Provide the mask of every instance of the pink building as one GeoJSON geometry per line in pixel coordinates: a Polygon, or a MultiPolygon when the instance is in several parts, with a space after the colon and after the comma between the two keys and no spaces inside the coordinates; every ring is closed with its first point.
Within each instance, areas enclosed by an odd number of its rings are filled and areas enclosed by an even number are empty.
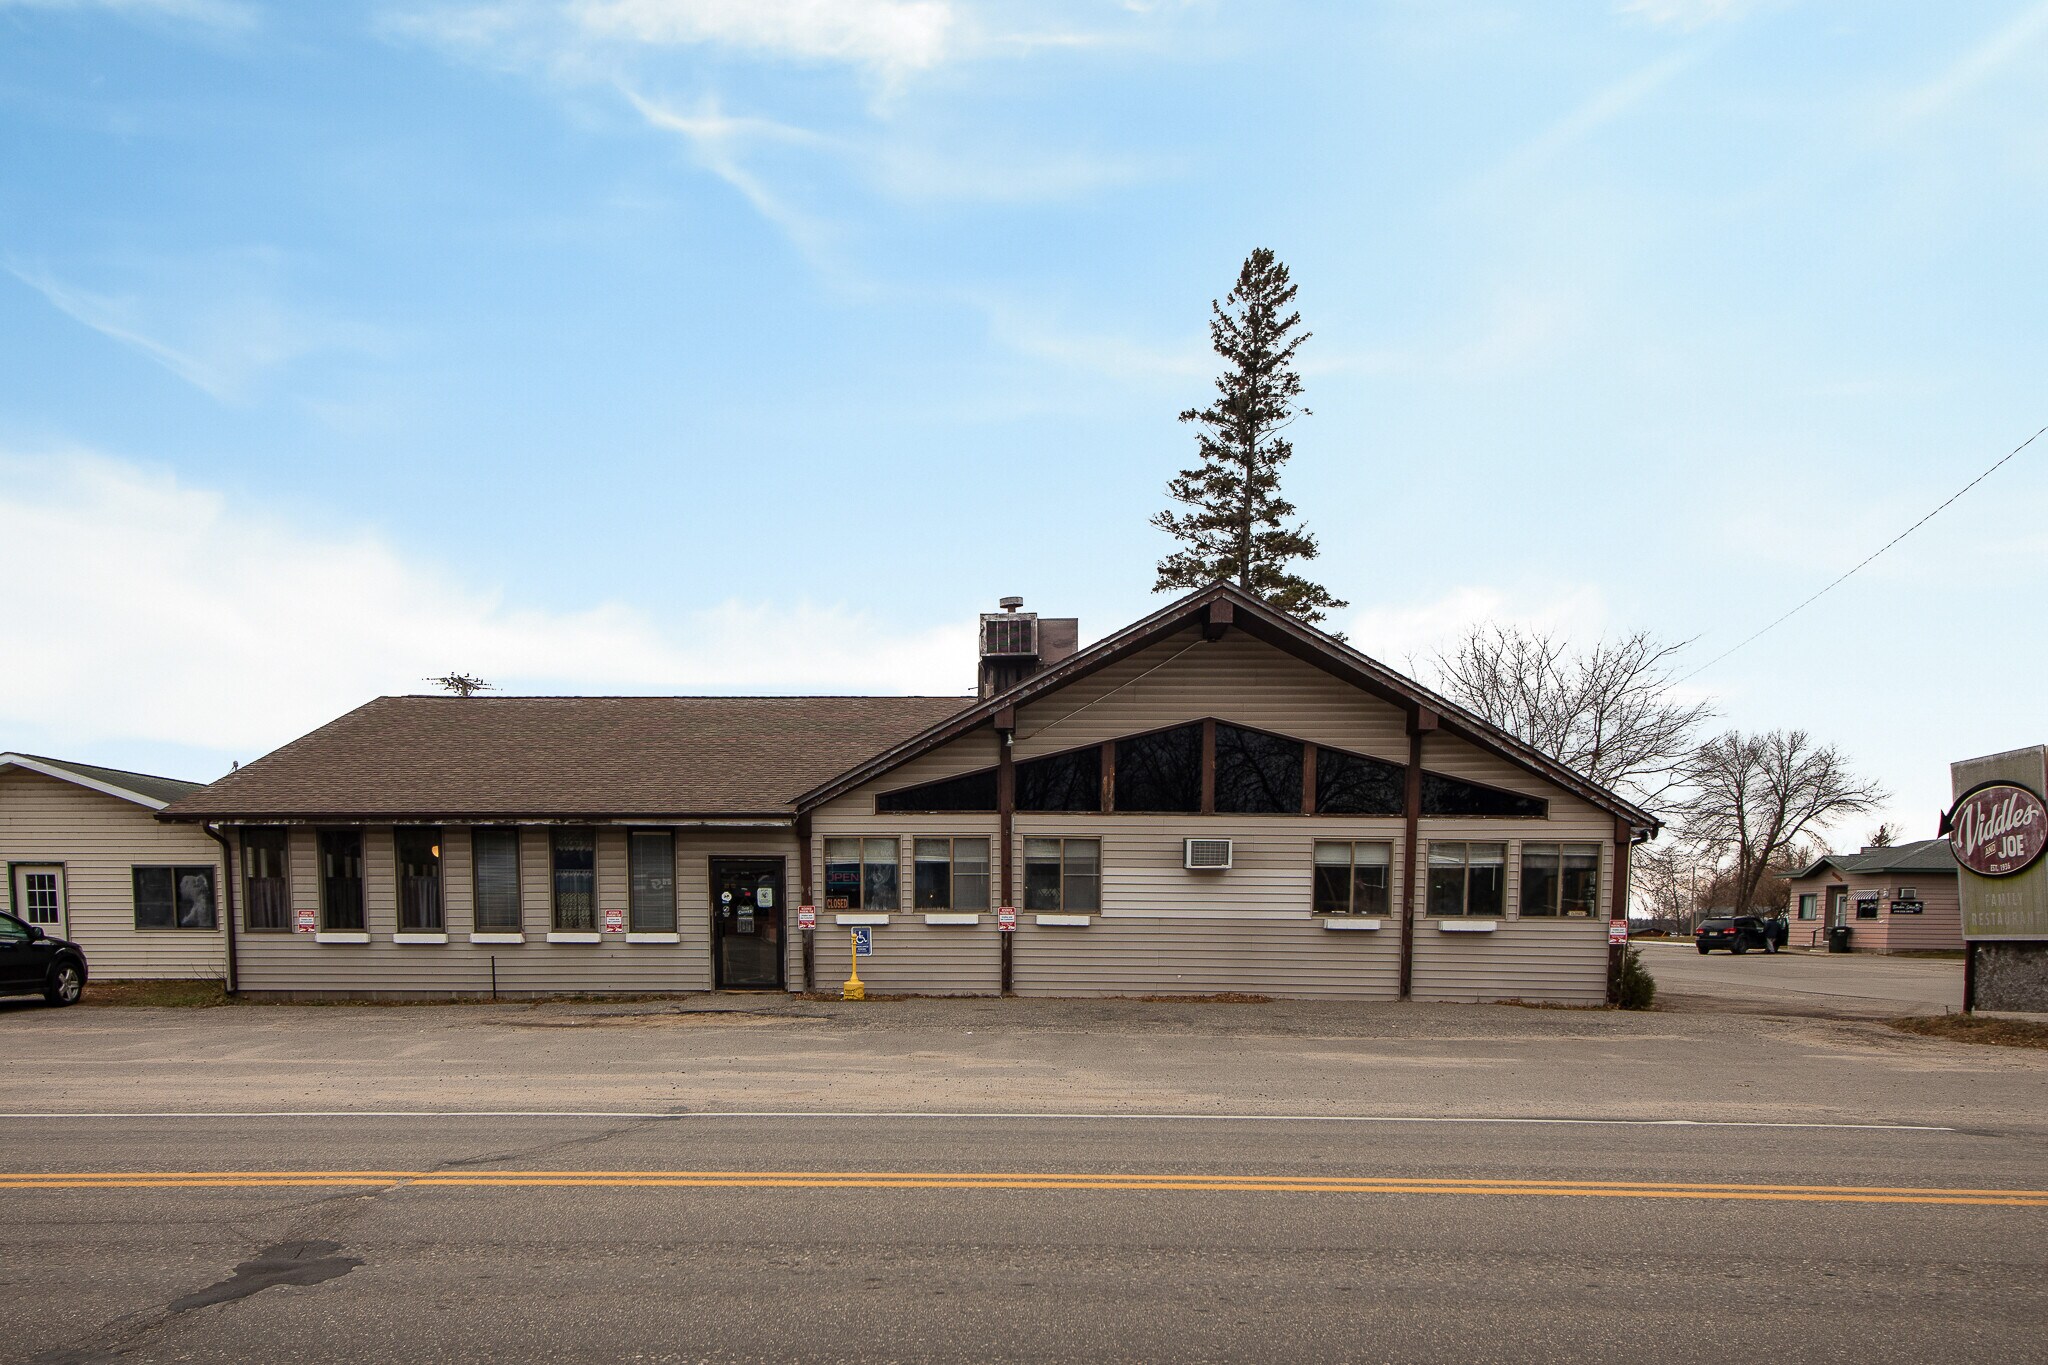
{"type": "Polygon", "coordinates": [[[1854,854],[1826,854],[1791,876],[1789,947],[1824,947],[1830,925],[1850,925],[1852,951],[1893,952],[1963,949],[1956,861],[1946,839],[1931,839],[1890,847],[1866,847],[1854,854]]]}

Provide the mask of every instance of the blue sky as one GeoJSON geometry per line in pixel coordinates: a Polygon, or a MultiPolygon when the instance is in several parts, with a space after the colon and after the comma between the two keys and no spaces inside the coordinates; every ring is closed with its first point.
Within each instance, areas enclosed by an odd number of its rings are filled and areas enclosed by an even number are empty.
{"type": "MultiPolygon", "coordinates": [[[[1229,3],[1224,0],[596,0],[266,4],[256,0],[0,0],[0,594],[15,658],[0,686],[0,745],[209,778],[372,696],[464,668],[518,691],[959,691],[969,684],[972,614],[1012,591],[1098,635],[1148,610],[1162,485],[1193,448],[1174,414],[1206,393],[1205,310],[1252,246],[1276,248],[1300,284],[1309,406],[1286,487],[1326,547],[1318,572],[1353,607],[1335,620],[1364,650],[1402,664],[1478,618],[1689,639],[1702,663],[1839,574],[2048,420],[2040,229],[2048,202],[2048,3],[1229,3]]],[[[1694,679],[1733,725],[1806,727],[1889,785],[1910,834],[1931,834],[1951,758],[2042,741],[2048,439],[1819,605],[1694,679]]]]}

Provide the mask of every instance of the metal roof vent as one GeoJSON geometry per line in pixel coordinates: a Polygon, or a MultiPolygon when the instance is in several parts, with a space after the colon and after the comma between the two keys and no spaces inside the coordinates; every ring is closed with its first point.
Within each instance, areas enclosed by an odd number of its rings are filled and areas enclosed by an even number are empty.
{"type": "Polygon", "coordinates": [[[1186,838],[1184,842],[1184,867],[1189,870],[1229,870],[1233,864],[1233,840],[1225,838],[1186,838]]]}
{"type": "Polygon", "coordinates": [[[1038,657],[1038,616],[1034,613],[1021,613],[1007,609],[1003,614],[983,614],[981,621],[981,654],[985,657],[1038,657]]]}

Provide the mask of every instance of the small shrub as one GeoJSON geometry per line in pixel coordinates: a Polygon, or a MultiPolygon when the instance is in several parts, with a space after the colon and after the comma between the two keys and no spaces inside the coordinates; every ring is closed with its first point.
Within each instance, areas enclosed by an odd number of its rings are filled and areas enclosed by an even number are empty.
{"type": "Polygon", "coordinates": [[[1616,1003],[1621,1009],[1644,1010],[1652,1008],[1656,991],[1656,984],[1653,977],[1642,965],[1639,950],[1630,945],[1624,951],[1615,994],[1616,1003]]]}

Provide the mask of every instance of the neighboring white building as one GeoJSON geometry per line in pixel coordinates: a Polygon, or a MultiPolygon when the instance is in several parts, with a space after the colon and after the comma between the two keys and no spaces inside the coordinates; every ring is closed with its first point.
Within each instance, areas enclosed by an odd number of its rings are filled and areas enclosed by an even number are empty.
{"type": "Polygon", "coordinates": [[[13,915],[82,947],[93,979],[175,978],[223,979],[228,956],[219,899],[222,883],[221,847],[200,826],[160,823],[155,812],[202,786],[195,783],[31,755],[0,752],[0,860],[6,864],[6,909],[13,915]]]}

